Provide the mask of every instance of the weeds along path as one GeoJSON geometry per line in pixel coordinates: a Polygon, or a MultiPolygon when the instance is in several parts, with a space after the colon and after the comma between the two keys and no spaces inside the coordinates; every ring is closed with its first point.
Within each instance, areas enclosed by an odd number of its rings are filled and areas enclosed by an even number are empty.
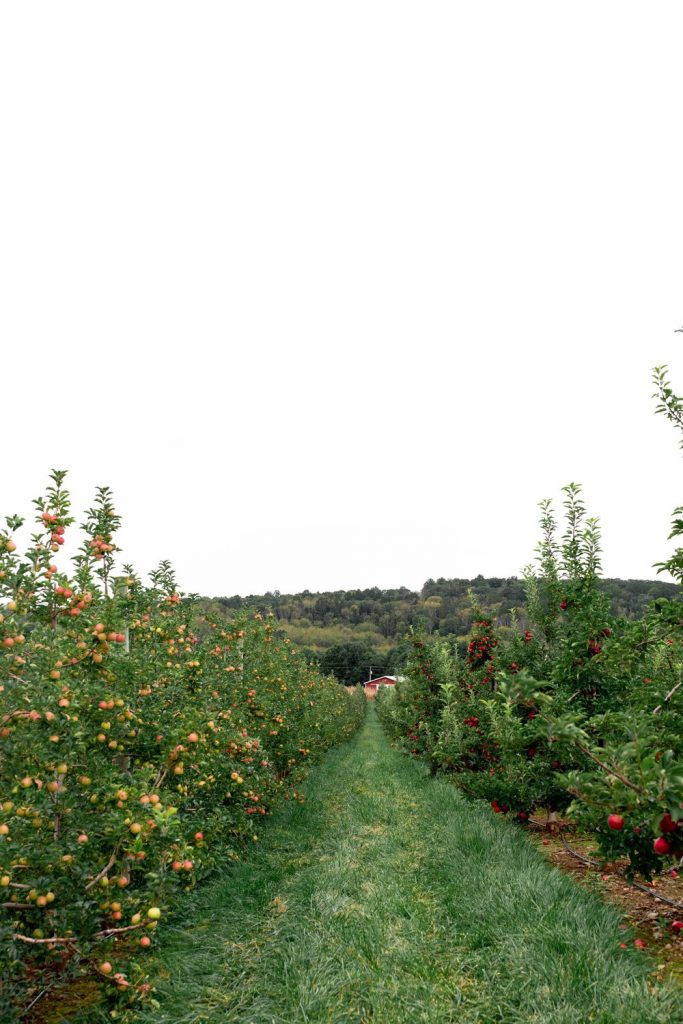
{"type": "Polygon", "coordinates": [[[262,849],[195,898],[187,918],[166,941],[158,962],[160,1007],[144,1016],[149,1024],[324,1024],[417,1024],[494,1024],[589,1024],[638,1024],[683,1022],[679,990],[647,984],[654,963],[632,948],[620,950],[619,916],[548,865],[515,829],[487,811],[466,802],[446,780],[430,779],[423,768],[390,748],[372,708],[365,725],[353,742],[330,754],[309,780],[307,802],[274,816],[262,849]]]}

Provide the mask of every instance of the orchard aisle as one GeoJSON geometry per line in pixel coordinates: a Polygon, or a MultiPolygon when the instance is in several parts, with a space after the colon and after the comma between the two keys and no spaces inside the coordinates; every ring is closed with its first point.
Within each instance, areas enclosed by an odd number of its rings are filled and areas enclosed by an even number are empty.
{"type": "Polygon", "coordinates": [[[654,965],[641,952],[620,949],[619,917],[546,864],[515,830],[483,808],[469,806],[446,781],[428,778],[423,768],[390,748],[372,707],[365,725],[353,742],[329,754],[309,780],[307,803],[281,812],[263,836],[263,848],[197,897],[190,917],[166,940],[158,963],[160,1008],[144,1015],[153,1024],[342,1024],[414,1024],[418,1022],[472,1024],[588,1024],[640,1024],[683,1021],[679,997],[667,986],[649,990],[647,978],[654,965]]]}

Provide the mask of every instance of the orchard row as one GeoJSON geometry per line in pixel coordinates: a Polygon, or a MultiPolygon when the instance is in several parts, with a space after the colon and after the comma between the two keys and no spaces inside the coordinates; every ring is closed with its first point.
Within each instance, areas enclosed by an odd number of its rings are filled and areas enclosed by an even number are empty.
{"type": "Polygon", "coordinates": [[[523,822],[544,807],[551,827],[559,812],[595,832],[605,858],[627,857],[630,868],[647,876],[674,868],[683,855],[683,730],[681,726],[683,627],[680,602],[658,600],[641,622],[617,620],[610,614],[609,600],[599,587],[597,524],[584,522],[578,487],[566,487],[568,525],[562,544],[556,545],[554,517],[545,503],[539,571],[528,573],[526,581],[529,628],[496,631],[484,611],[475,608],[473,629],[464,654],[446,640],[415,635],[406,677],[393,692],[381,692],[377,707],[388,731],[410,754],[426,758],[434,771],[448,771],[465,793],[487,800],[495,813],[511,813],[523,822]]]}
{"type": "Polygon", "coordinates": [[[300,799],[299,786],[310,765],[325,749],[351,735],[365,714],[364,697],[319,674],[260,618],[238,620],[229,627],[196,616],[192,601],[179,596],[169,564],[162,564],[145,586],[129,566],[114,577],[118,522],[108,489],[101,489],[84,525],[85,539],[68,576],[53,561],[73,520],[63,473],[56,472],[45,497],[36,501],[36,531],[23,558],[12,536],[22,523],[11,516],[0,539],[0,975],[4,978],[0,1007],[6,1020],[54,978],[86,971],[99,978],[116,1003],[135,1003],[151,991],[144,958],[178,899],[209,871],[240,857],[245,844],[258,841],[261,824],[281,801],[300,799]]]}
{"type": "MultiPolygon", "coordinates": [[[[535,565],[525,570],[526,628],[494,629],[491,615],[474,607],[474,626],[465,651],[446,641],[414,635],[407,679],[392,693],[382,693],[377,707],[390,734],[412,755],[427,758],[433,770],[449,772],[464,792],[488,801],[495,813],[509,813],[525,823],[532,812],[545,807],[550,827],[560,813],[595,833],[605,859],[626,858],[629,874],[639,872],[648,878],[660,871],[677,871],[683,852],[683,605],[680,599],[655,601],[641,621],[617,620],[600,585],[600,534],[597,521],[587,517],[578,485],[564,487],[566,523],[561,537],[550,501],[542,502],[541,536],[535,565]]],[[[659,411],[683,431],[683,403],[671,390],[662,367],[654,371],[659,411]]],[[[680,583],[683,578],[683,548],[662,565],[680,583]]],[[[675,509],[672,537],[683,535],[683,509],[675,509]]]]}

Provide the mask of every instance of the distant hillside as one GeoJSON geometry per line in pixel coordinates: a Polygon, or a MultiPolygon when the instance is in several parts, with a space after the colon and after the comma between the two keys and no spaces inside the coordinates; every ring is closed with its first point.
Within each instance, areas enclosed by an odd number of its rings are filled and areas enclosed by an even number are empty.
{"type": "MultiPolygon", "coordinates": [[[[524,623],[524,598],[523,581],[517,578],[486,578],[479,576],[474,579],[429,579],[418,593],[405,588],[390,590],[372,589],[313,593],[307,591],[292,595],[275,592],[262,595],[204,598],[201,603],[206,610],[230,618],[240,609],[251,609],[265,613],[272,612],[283,630],[293,641],[319,656],[331,647],[348,642],[362,642],[382,656],[382,664],[391,667],[395,660],[392,651],[411,627],[421,623],[430,632],[462,637],[470,630],[471,617],[468,590],[472,590],[481,605],[487,609],[499,626],[510,626],[510,610],[517,609],[521,623],[524,623]]],[[[674,598],[681,590],[674,584],[658,581],[606,579],[601,583],[612,598],[614,615],[630,618],[641,617],[649,601],[659,597],[674,598]]]]}

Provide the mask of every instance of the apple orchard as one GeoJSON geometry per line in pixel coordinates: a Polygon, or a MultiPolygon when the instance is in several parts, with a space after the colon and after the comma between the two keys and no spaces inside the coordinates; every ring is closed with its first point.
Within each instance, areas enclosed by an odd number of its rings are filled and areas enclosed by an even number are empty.
{"type": "Polygon", "coordinates": [[[238,858],[246,843],[255,842],[271,809],[283,801],[300,799],[299,786],[309,766],[327,747],[353,734],[365,712],[364,698],[316,672],[261,617],[237,619],[230,627],[196,616],[192,600],[180,596],[169,564],[162,564],[146,586],[128,565],[114,577],[118,518],[108,489],[101,488],[83,523],[84,539],[69,574],[57,564],[66,533],[74,524],[64,472],[54,472],[45,495],[36,501],[35,531],[23,556],[12,539],[22,520],[10,516],[0,536],[0,767],[1,1007],[8,1017],[56,979],[86,973],[101,980],[104,994],[117,1004],[132,1005],[151,992],[145,961],[173,906],[212,868],[238,858]]]}
{"type": "MultiPolygon", "coordinates": [[[[86,976],[98,982],[113,1018],[127,1018],[153,989],[147,962],[173,911],[201,878],[243,856],[275,806],[302,799],[300,786],[310,766],[327,748],[354,735],[365,715],[366,697],[317,672],[261,615],[219,621],[201,613],[195,600],[179,593],[170,564],[162,563],[145,584],[128,564],[117,567],[119,519],[108,488],[100,488],[81,525],[84,540],[69,567],[60,566],[60,551],[74,522],[63,471],[54,471],[45,495],[35,501],[35,528],[25,551],[19,552],[15,537],[23,521],[11,515],[0,533],[0,1014],[11,1021],[56,982],[86,976]]],[[[544,808],[550,830],[563,818],[594,838],[603,860],[620,862],[629,878],[676,872],[683,855],[683,618],[680,599],[657,599],[639,621],[615,618],[600,582],[600,533],[597,520],[588,517],[578,485],[564,487],[564,522],[561,527],[549,500],[541,503],[541,535],[534,565],[526,569],[524,621],[500,631],[488,610],[472,606],[472,629],[467,641],[413,633],[404,679],[378,696],[377,708],[387,735],[410,755],[423,760],[469,795],[522,828],[544,808]]],[[[660,368],[654,372],[659,411],[683,432],[683,405],[660,368]]],[[[659,567],[683,582],[683,547],[659,567]]],[[[683,932],[683,902],[673,901],[670,929],[683,932]]],[[[683,509],[675,509],[671,537],[683,536],[683,509]]]]}

